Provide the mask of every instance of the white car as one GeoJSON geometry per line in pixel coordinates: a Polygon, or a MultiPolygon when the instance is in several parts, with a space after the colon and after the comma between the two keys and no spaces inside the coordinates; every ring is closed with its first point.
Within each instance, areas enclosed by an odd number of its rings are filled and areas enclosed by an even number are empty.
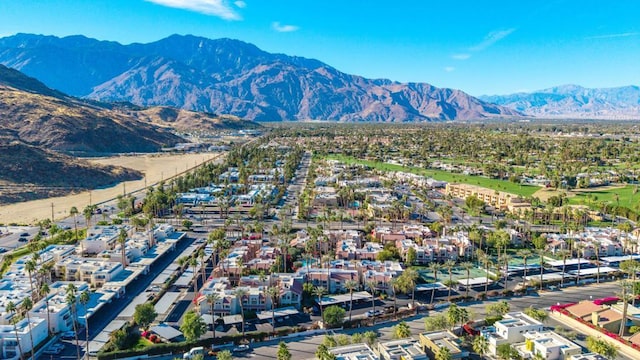
{"type": "Polygon", "coordinates": [[[380,310],[378,310],[372,311],[374,310],[370,310],[366,312],[366,316],[369,317],[373,317],[378,316],[383,314],[384,313],[380,310]]]}
{"type": "Polygon", "coordinates": [[[250,349],[249,345],[241,344],[243,345],[239,345],[236,347],[234,347],[232,351],[235,353],[237,353],[246,352],[250,350],[250,349]]]}

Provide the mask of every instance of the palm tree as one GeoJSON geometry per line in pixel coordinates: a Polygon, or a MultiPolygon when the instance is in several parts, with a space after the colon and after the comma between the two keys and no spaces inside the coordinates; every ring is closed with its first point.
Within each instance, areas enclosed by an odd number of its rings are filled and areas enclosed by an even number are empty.
{"type": "Polygon", "coordinates": [[[198,265],[198,261],[196,257],[192,257],[194,258],[190,258],[189,263],[193,268],[194,276],[193,278],[194,282],[194,292],[196,299],[198,296],[198,283],[197,285],[198,280],[197,271],[198,265]]]}
{"type": "Polygon", "coordinates": [[[216,334],[214,314],[214,309],[216,302],[218,302],[221,298],[218,292],[212,292],[208,294],[207,293],[206,300],[210,307],[211,323],[211,324],[213,331],[213,337],[215,340],[216,334]]]}
{"type": "Polygon", "coordinates": [[[411,330],[404,320],[399,323],[394,328],[394,330],[393,337],[397,339],[407,338],[407,337],[411,336],[411,330]]]}
{"type": "Polygon", "coordinates": [[[80,360],[80,351],[78,335],[77,326],[77,311],[76,306],[77,300],[76,295],[77,289],[74,284],[68,284],[66,291],[67,295],[66,297],[66,301],[69,306],[72,319],[72,323],[75,335],[77,359],[80,360]]]}
{"type": "Polygon", "coordinates": [[[570,257],[570,252],[567,250],[563,249],[558,252],[558,255],[562,258],[563,262],[562,274],[561,283],[561,287],[564,287],[564,283],[566,264],[566,260],[569,255],[570,257]]]}
{"type": "Polygon", "coordinates": [[[579,285],[581,268],[581,263],[583,251],[585,247],[581,242],[580,242],[574,245],[574,247],[577,253],[578,263],[577,271],[576,276],[576,285],[579,285]]]}
{"type": "Polygon", "coordinates": [[[95,205],[87,205],[83,210],[83,214],[86,221],[87,229],[87,236],[88,234],[88,229],[90,229],[91,225],[91,219],[93,215],[93,213],[95,209],[95,205]]]}
{"type": "Polygon", "coordinates": [[[321,262],[326,264],[327,268],[327,289],[328,293],[331,293],[331,285],[330,287],[331,281],[331,274],[330,276],[331,270],[331,262],[332,258],[330,255],[326,254],[322,256],[321,261],[321,262]]]}
{"type": "Polygon", "coordinates": [[[36,270],[36,262],[31,259],[30,259],[25,262],[24,267],[25,269],[28,273],[30,283],[31,293],[31,297],[33,298],[37,298],[37,295],[34,290],[34,284],[33,280],[32,275],[36,270]]]}
{"type": "Polygon", "coordinates": [[[504,264],[504,292],[506,292],[509,290],[508,285],[509,265],[509,261],[511,260],[511,256],[510,256],[506,253],[506,249],[505,248],[505,252],[499,256],[499,258],[498,262],[500,263],[500,262],[504,264]]]}
{"type": "Polygon", "coordinates": [[[243,340],[245,337],[245,324],[244,303],[244,298],[248,295],[248,291],[245,289],[240,287],[236,289],[234,293],[235,293],[236,298],[239,303],[241,308],[242,324],[242,332],[243,340]]]}
{"type": "Polygon", "coordinates": [[[22,307],[25,313],[27,320],[29,330],[29,334],[31,343],[31,358],[35,360],[35,347],[36,345],[33,340],[33,335],[31,329],[32,329],[29,312],[33,307],[33,303],[30,297],[26,297],[22,302],[22,307]]]}
{"type": "Polygon", "coordinates": [[[407,268],[403,273],[401,277],[402,277],[404,282],[405,290],[409,290],[410,289],[412,293],[412,308],[415,308],[415,289],[419,275],[417,271],[415,269],[411,268],[407,268]]]}
{"type": "Polygon", "coordinates": [[[546,250],[544,249],[538,249],[537,252],[539,256],[540,264],[540,290],[542,290],[543,286],[543,282],[544,266],[545,262],[544,261],[544,257],[546,254],[546,250]]]}
{"type": "Polygon", "coordinates": [[[459,265],[466,271],[467,278],[466,276],[466,280],[465,298],[468,298],[469,294],[469,288],[470,274],[471,268],[472,270],[474,266],[473,265],[471,262],[464,262],[459,265]]]}
{"type": "Polygon", "coordinates": [[[447,260],[443,265],[447,269],[449,277],[448,290],[448,300],[450,303],[451,297],[451,290],[453,282],[452,279],[452,270],[454,266],[455,268],[456,263],[452,260],[447,260]]]}
{"type": "Polygon", "coordinates": [[[632,289],[633,289],[633,285],[630,281],[626,280],[622,280],[619,284],[621,288],[621,293],[617,294],[622,301],[623,301],[623,305],[622,318],[619,331],[619,336],[624,336],[626,331],[627,318],[628,308],[628,304],[634,297],[632,289]]]}
{"type": "Polygon", "coordinates": [[[78,240],[77,220],[77,214],[78,216],[79,212],[77,208],[78,207],[72,206],[69,213],[70,213],[71,216],[73,216],[74,223],[75,235],[76,240],[78,240]]]}
{"type": "Polygon", "coordinates": [[[524,270],[523,279],[523,288],[526,293],[527,285],[526,281],[527,275],[527,259],[532,256],[532,254],[531,250],[527,249],[522,249],[517,252],[517,255],[523,259],[524,270]]]}
{"type": "MultiPolygon", "coordinates": [[[[16,314],[17,316],[17,309],[15,305],[12,301],[7,302],[6,310],[7,312],[12,314],[11,321],[13,325],[14,330],[17,344],[19,353],[18,352],[19,359],[23,359],[23,353],[21,345],[18,334],[17,324],[18,320],[16,314]]],[[[32,346],[33,348],[33,343],[32,346]]]]}
{"type": "Polygon", "coordinates": [[[205,254],[204,249],[200,249],[197,254],[200,259],[201,268],[200,266],[201,274],[201,278],[203,283],[203,287],[206,280],[206,274],[205,270],[206,264],[204,260],[205,254]]]}
{"type": "MultiPolygon", "coordinates": [[[[375,281],[371,280],[369,280],[366,282],[366,286],[371,293],[372,311],[373,314],[375,314],[375,300],[376,286],[377,288],[375,281]]],[[[373,317],[373,320],[375,324],[375,317],[373,317]]]]}
{"type": "Polygon", "coordinates": [[[118,243],[120,244],[121,248],[121,260],[123,268],[126,268],[126,240],[128,235],[125,229],[121,228],[118,235],[118,243]]]}
{"type": "Polygon", "coordinates": [[[324,320],[323,315],[323,310],[321,302],[322,302],[322,298],[327,292],[326,288],[325,288],[321,286],[317,286],[319,287],[315,287],[313,291],[314,296],[317,296],[318,298],[318,305],[320,309],[321,319],[324,320]]]}
{"type": "Polygon", "coordinates": [[[489,344],[487,338],[483,336],[477,336],[473,338],[472,347],[474,351],[475,352],[480,355],[485,355],[488,349],[489,344]]]}
{"type": "Polygon", "coordinates": [[[600,252],[600,244],[597,242],[595,242],[591,245],[593,246],[595,250],[596,260],[597,270],[596,279],[596,283],[600,284],[600,256],[599,258],[600,252]]]}
{"type": "Polygon", "coordinates": [[[49,301],[48,296],[50,292],[50,288],[48,284],[45,282],[43,282],[39,290],[40,294],[43,298],[45,302],[47,313],[47,320],[48,332],[49,336],[51,333],[51,329],[50,325],[51,323],[50,318],[49,301]]]}
{"type": "Polygon", "coordinates": [[[88,357],[89,351],[89,331],[88,316],[87,305],[90,299],[90,295],[88,291],[84,291],[80,294],[79,298],[79,302],[83,305],[85,316],[84,315],[85,320],[85,324],[86,346],[86,353],[88,357]]]}
{"type": "Polygon", "coordinates": [[[355,289],[357,289],[358,285],[359,285],[357,281],[353,280],[346,280],[344,284],[344,288],[348,290],[350,294],[349,316],[349,322],[351,322],[352,318],[352,311],[353,291],[355,289]]]}
{"type": "Polygon", "coordinates": [[[434,276],[434,287],[432,290],[430,304],[432,304],[434,299],[434,297],[436,290],[435,284],[438,282],[438,273],[441,269],[441,265],[438,262],[434,261],[429,264],[429,270],[433,272],[434,276]]]}
{"type": "Polygon", "coordinates": [[[394,307],[394,319],[398,320],[397,319],[397,291],[400,284],[399,283],[399,278],[392,278],[390,282],[390,286],[393,293],[394,307]]]}
{"type": "Polygon", "coordinates": [[[270,286],[267,290],[267,295],[271,298],[272,320],[272,326],[274,337],[276,333],[275,327],[276,329],[275,322],[275,310],[278,297],[279,298],[280,294],[280,290],[278,287],[274,286],[270,286]]]}

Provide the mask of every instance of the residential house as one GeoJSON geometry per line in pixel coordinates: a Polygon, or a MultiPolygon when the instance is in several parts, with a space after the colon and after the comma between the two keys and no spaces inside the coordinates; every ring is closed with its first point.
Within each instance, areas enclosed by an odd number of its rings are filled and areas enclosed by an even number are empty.
{"type": "Polygon", "coordinates": [[[378,343],[377,349],[381,359],[388,360],[427,360],[429,359],[420,344],[420,342],[412,338],[403,339],[381,342],[378,343]]]}
{"type": "Polygon", "coordinates": [[[461,341],[456,335],[449,331],[436,331],[432,332],[427,332],[419,334],[420,343],[424,348],[426,352],[430,354],[433,358],[438,352],[440,348],[447,348],[453,359],[467,359],[469,355],[468,351],[461,347],[461,341]]]}

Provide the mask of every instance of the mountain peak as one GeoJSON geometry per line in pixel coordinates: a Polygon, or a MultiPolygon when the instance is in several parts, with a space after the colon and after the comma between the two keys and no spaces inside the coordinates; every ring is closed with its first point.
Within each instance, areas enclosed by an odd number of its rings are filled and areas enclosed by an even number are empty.
{"type": "Polygon", "coordinates": [[[192,110],[221,114],[229,114],[252,120],[289,120],[312,119],[348,121],[424,121],[483,118],[520,115],[516,111],[486,103],[457,90],[438,88],[426,83],[412,83],[404,84],[384,79],[373,80],[343,73],[317,60],[265,52],[252,44],[232,39],[209,39],[192,35],[173,35],[151,43],[123,45],[80,37],[54,38],[31,42],[29,47],[17,46],[18,41],[11,37],[0,40],[0,63],[15,68],[40,79],[49,86],[71,94],[99,100],[126,101],[145,106],[166,105],[192,110]]]}

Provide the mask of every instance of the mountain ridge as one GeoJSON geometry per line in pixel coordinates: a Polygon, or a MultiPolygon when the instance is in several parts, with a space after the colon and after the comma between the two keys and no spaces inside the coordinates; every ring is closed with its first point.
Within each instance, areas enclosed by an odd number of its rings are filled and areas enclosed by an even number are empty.
{"type": "Polygon", "coordinates": [[[60,38],[26,34],[0,38],[0,63],[13,67],[39,79],[49,86],[74,95],[104,101],[129,101],[142,106],[168,105],[190,110],[233,115],[250,120],[303,120],[312,119],[346,121],[418,121],[461,120],[520,116],[519,112],[481,101],[459,90],[440,88],[424,83],[400,83],[385,79],[370,79],[344,73],[316,59],[268,53],[249,43],[232,39],[211,39],[190,35],[173,35],[147,44],[137,43],[126,45],[79,36],[60,38]],[[72,76],[78,81],[68,84],[72,76]]]}
{"type": "Polygon", "coordinates": [[[483,100],[511,108],[526,114],[538,117],[569,117],[603,119],[640,119],[640,87],[633,85],[603,88],[588,88],[573,84],[566,84],[530,92],[522,92],[504,95],[479,96],[483,100]]]}

